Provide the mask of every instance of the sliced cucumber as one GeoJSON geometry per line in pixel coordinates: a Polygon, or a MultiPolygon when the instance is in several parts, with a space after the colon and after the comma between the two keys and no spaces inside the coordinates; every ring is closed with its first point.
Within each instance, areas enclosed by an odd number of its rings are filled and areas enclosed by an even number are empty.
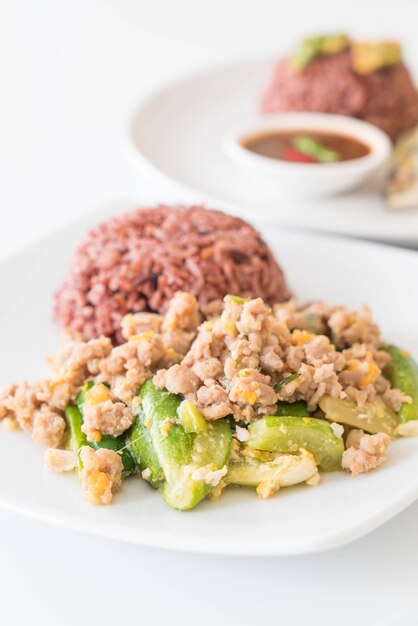
{"type": "Polygon", "coordinates": [[[403,403],[398,414],[400,422],[407,422],[413,420],[418,420],[418,365],[410,354],[392,345],[387,345],[385,349],[391,357],[391,363],[388,369],[388,376],[391,383],[392,387],[400,389],[404,393],[412,398],[412,403],[403,403]]]}
{"type": "Polygon", "coordinates": [[[70,439],[69,447],[73,449],[77,454],[79,471],[81,471],[83,467],[79,452],[82,446],[89,445],[89,443],[85,434],[81,429],[83,422],[82,414],[77,406],[70,405],[65,409],[66,420],[69,427],[70,439]]]}
{"type": "Polygon", "coordinates": [[[248,442],[249,447],[255,449],[281,453],[297,453],[301,447],[310,452],[321,469],[328,471],[333,471],[341,469],[341,463],[344,446],[343,440],[335,434],[329,423],[322,419],[305,417],[289,416],[269,416],[258,420],[249,426],[250,438],[248,442]]]}
{"type": "Polygon", "coordinates": [[[140,393],[142,401],[142,408],[144,415],[145,424],[149,431],[152,443],[165,477],[169,475],[190,458],[193,440],[193,436],[185,432],[183,428],[178,422],[177,409],[183,399],[179,396],[155,387],[150,378],[142,387],[140,393]]]}
{"type": "Polygon", "coordinates": [[[144,423],[149,428],[150,438],[165,479],[163,486],[163,496],[167,504],[177,509],[186,510],[192,508],[209,493],[212,487],[203,480],[196,480],[192,477],[196,470],[205,468],[209,471],[219,470],[225,466],[229,458],[231,442],[231,431],[229,421],[224,419],[207,424],[207,431],[195,433],[186,433],[182,425],[178,423],[177,410],[183,398],[165,390],[157,389],[149,379],[141,389],[142,407],[145,417],[144,423]]]}
{"type": "Polygon", "coordinates": [[[194,438],[190,460],[188,464],[180,466],[168,476],[163,491],[164,500],[171,506],[180,510],[187,510],[192,508],[210,492],[213,487],[204,480],[194,480],[193,473],[200,468],[210,471],[220,470],[227,464],[230,453],[231,443],[231,429],[228,419],[223,419],[207,424],[207,431],[203,433],[197,433],[194,438]]]}
{"type": "Polygon", "coordinates": [[[329,396],[325,396],[318,402],[321,409],[329,420],[364,430],[369,433],[375,434],[383,431],[392,437],[398,423],[398,419],[396,414],[384,401],[379,395],[375,399],[360,406],[356,403],[345,399],[335,398],[329,396]]]}
{"type": "Polygon", "coordinates": [[[316,465],[312,457],[305,453],[296,455],[279,455],[272,461],[262,461],[255,458],[251,458],[241,455],[237,458],[231,461],[228,468],[228,472],[224,480],[228,484],[252,487],[256,487],[261,483],[265,481],[273,481],[277,487],[285,487],[304,482],[313,476],[317,470],[316,465]]]}
{"type": "Polygon", "coordinates": [[[135,460],[139,470],[142,472],[149,470],[149,474],[146,478],[153,488],[157,489],[164,481],[164,473],[159,462],[158,457],[152,442],[149,429],[144,423],[145,415],[141,407],[130,430],[127,439],[131,453],[135,460]]]}
{"type": "Polygon", "coordinates": [[[276,415],[281,416],[292,416],[307,417],[309,416],[309,412],[307,408],[307,403],[304,401],[299,401],[291,403],[283,401],[279,401],[277,406],[276,415]]]}

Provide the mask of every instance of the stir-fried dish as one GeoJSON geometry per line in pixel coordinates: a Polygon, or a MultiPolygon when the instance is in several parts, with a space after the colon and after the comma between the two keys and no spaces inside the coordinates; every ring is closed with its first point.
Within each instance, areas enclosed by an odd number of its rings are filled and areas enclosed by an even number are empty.
{"type": "Polygon", "coordinates": [[[261,498],[268,498],[281,488],[299,483],[318,485],[321,473],[344,470],[354,476],[378,467],[385,461],[391,440],[397,436],[416,434],[418,415],[418,368],[407,352],[385,344],[368,308],[353,312],[342,306],[330,306],[318,301],[299,307],[293,300],[270,307],[262,300],[229,296],[206,307],[204,316],[194,295],[179,291],[172,299],[166,314],[148,313],[129,314],[122,319],[122,334],[126,342],[114,347],[107,336],[85,341],[68,337],[58,357],[50,360],[51,377],[31,385],[24,381],[4,389],[0,397],[0,418],[10,430],[18,428],[32,432],[33,441],[46,445],[46,466],[57,472],[77,470],[86,499],[95,504],[109,504],[127,476],[142,479],[161,492],[166,503],[179,510],[189,510],[206,497],[216,500],[229,485],[254,487],[261,498]]]}

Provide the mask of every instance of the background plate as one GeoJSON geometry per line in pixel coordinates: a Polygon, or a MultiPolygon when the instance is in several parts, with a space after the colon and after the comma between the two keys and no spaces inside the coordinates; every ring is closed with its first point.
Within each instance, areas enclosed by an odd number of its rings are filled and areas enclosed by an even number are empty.
{"type": "Polygon", "coordinates": [[[363,187],[349,194],[322,199],[311,200],[291,197],[283,190],[282,197],[255,183],[242,168],[229,160],[224,153],[222,143],[225,133],[257,113],[259,98],[267,83],[274,62],[272,58],[219,67],[197,74],[167,86],[149,98],[139,107],[130,129],[136,157],[140,156],[142,166],[147,164],[156,175],[162,175],[176,182],[184,189],[193,190],[201,200],[227,207],[233,212],[284,225],[398,243],[418,247],[418,209],[395,213],[388,210],[373,185],[363,187]]]}
{"type": "MultiPolygon", "coordinates": [[[[378,471],[353,479],[342,473],[326,475],[318,488],[300,487],[284,489],[275,497],[261,502],[252,490],[229,489],[219,502],[204,502],[188,514],[176,512],[164,504],[160,495],[138,479],[128,479],[110,507],[93,507],[83,502],[79,485],[74,475],[57,476],[42,468],[43,449],[35,445],[25,433],[6,433],[3,429],[0,434],[0,504],[30,516],[75,529],[145,545],[200,552],[251,555],[276,555],[317,551],[340,545],[364,534],[390,518],[414,500],[418,493],[418,439],[401,440],[393,444],[388,462],[378,471]]],[[[414,253],[374,244],[285,233],[272,226],[264,234],[286,271],[290,286],[301,301],[317,298],[354,307],[369,303],[387,338],[418,353],[418,328],[415,320],[418,301],[417,291],[411,288],[418,273],[418,258],[414,253]]],[[[27,378],[33,379],[45,373],[43,357],[47,351],[56,349],[59,334],[51,321],[51,297],[61,278],[69,256],[91,222],[105,217],[103,212],[55,233],[0,265],[0,283],[2,294],[0,309],[0,384],[27,378]]]]}

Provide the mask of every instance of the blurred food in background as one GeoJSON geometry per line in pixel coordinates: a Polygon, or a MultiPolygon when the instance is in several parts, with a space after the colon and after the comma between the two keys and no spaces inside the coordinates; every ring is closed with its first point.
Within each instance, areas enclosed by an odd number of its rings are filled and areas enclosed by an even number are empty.
{"type": "Polygon", "coordinates": [[[390,165],[385,187],[385,193],[387,205],[391,208],[397,210],[418,207],[418,129],[400,142],[394,150],[390,165]]]}
{"type": "Polygon", "coordinates": [[[266,113],[285,111],[315,111],[342,114],[365,120],[379,127],[387,133],[394,142],[406,131],[413,129],[418,124],[418,93],[407,67],[404,63],[401,44],[391,41],[357,42],[342,34],[326,36],[316,36],[302,41],[292,55],[279,60],[275,67],[269,84],[262,97],[261,110],[266,113]]]}

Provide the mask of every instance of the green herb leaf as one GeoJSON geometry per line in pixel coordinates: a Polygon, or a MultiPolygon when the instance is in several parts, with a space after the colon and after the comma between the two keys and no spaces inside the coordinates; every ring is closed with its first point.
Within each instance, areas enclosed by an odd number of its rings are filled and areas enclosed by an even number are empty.
{"type": "Polygon", "coordinates": [[[298,135],[293,141],[294,147],[302,153],[311,157],[322,163],[332,163],[341,160],[341,157],[339,153],[333,150],[327,148],[315,140],[311,137],[304,135],[298,135]]]}
{"type": "Polygon", "coordinates": [[[295,380],[301,376],[301,374],[297,372],[295,372],[282,380],[275,384],[275,390],[278,391],[283,386],[295,380]]]}

